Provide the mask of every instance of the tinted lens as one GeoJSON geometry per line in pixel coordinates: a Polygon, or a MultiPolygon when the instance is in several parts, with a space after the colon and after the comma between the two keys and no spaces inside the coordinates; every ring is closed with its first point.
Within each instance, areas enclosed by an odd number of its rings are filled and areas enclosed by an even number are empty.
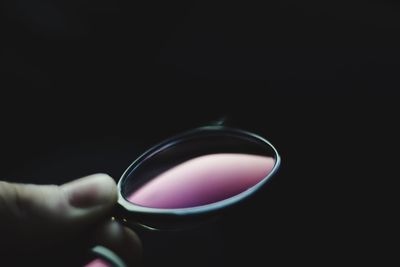
{"type": "Polygon", "coordinates": [[[275,167],[277,159],[275,151],[266,141],[252,134],[240,131],[225,129],[217,130],[206,129],[198,130],[171,139],[147,152],[133,164],[123,176],[122,194],[130,203],[144,207],[164,209],[172,209],[196,207],[214,203],[234,197],[262,183],[275,167]]]}
{"type": "Polygon", "coordinates": [[[83,267],[113,267],[110,263],[103,259],[99,258],[97,259],[95,259],[90,262],[83,267]]]}

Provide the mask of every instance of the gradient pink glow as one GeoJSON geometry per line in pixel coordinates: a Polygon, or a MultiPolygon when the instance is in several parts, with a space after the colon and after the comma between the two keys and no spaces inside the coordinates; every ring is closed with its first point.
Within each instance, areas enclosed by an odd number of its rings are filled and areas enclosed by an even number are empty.
{"type": "Polygon", "coordinates": [[[213,203],[236,195],[255,185],[268,175],[274,167],[275,161],[272,157],[244,154],[234,154],[222,153],[220,154],[211,154],[194,158],[176,166],[159,175],[130,195],[127,199],[132,203],[143,206],[155,208],[182,208],[198,206],[213,203]]]}
{"type": "Polygon", "coordinates": [[[99,258],[97,259],[96,259],[92,261],[83,267],[112,267],[112,265],[110,264],[105,260],[99,258]]]}

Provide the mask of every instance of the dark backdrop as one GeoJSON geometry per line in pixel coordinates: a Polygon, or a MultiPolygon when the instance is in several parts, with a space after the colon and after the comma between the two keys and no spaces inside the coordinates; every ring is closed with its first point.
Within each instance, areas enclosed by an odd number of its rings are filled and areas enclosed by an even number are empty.
{"type": "Polygon", "coordinates": [[[373,263],[378,266],[391,259],[394,248],[390,242],[395,236],[397,192],[396,180],[398,97],[399,44],[395,34],[399,31],[398,3],[394,1],[296,1],[255,2],[157,1],[140,3],[123,1],[2,1],[1,68],[1,178],[12,181],[59,184],[95,172],[107,172],[117,180],[128,165],[149,146],[180,131],[205,124],[225,115],[231,125],[255,131],[270,140],[282,154],[282,167],[276,179],[258,195],[250,207],[228,215],[215,224],[199,232],[170,235],[143,234],[148,265],[225,266],[236,264],[247,266],[278,266],[292,263],[313,265],[373,263]]]}

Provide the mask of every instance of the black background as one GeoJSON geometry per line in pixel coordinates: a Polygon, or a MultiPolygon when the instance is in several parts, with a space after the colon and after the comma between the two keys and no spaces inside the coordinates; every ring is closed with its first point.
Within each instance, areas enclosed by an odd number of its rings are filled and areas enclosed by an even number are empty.
{"type": "Polygon", "coordinates": [[[1,116],[1,178],[10,181],[59,184],[95,172],[107,172],[117,180],[128,165],[145,149],[167,137],[227,115],[230,125],[254,131],[269,139],[282,154],[282,167],[276,179],[259,195],[249,208],[226,216],[215,225],[199,233],[168,235],[143,235],[148,265],[217,266],[243,265],[248,266],[279,266],[291,263],[312,265],[372,263],[378,265],[391,261],[394,249],[390,242],[395,239],[396,171],[397,150],[399,43],[396,36],[400,26],[397,1],[278,1],[263,3],[248,1],[241,3],[214,1],[157,1],[141,3],[122,1],[18,1],[2,1],[1,116]]]}

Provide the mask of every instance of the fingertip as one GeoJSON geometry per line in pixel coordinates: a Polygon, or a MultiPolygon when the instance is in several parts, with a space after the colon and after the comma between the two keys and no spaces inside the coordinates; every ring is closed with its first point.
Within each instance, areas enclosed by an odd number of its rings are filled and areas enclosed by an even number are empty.
{"type": "Polygon", "coordinates": [[[116,221],[111,220],[101,225],[96,229],[95,234],[94,241],[96,245],[103,246],[111,250],[122,258],[123,261],[126,262],[127,266],[140,266],[142,263],[142,243],[139,237],[135,232],[128,228],[123,226],[116,221]]]}
{"type": "Polygon", "coordinates": [[[65,184],[61,186],[62,190],[66,193],[69,203],[74,207],[83,208],[93,207],[103,205],[111,206],[115,204],[117,200],[117,189],[115,180],[110,176],[104,173],[97,173],[73,181],[65,184]]]}

